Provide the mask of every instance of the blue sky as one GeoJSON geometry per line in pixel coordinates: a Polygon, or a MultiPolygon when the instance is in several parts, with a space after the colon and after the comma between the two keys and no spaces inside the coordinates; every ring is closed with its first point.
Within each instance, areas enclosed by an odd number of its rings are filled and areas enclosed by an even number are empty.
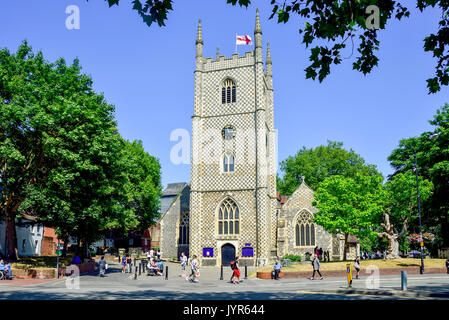
{"type": "MultiPolygon", "coordinates": [[[[260,10],[264,47],[269,39],[272,54],[275,107],[275,125],[279,133],[278,141],[279,161],[294,154],[303,146],[310,148],[325,144],[327,140],[342,141],[347,149],[352,148],[385,175],[392,173],[387,158],[401,138],[415,136],[432,128],[428,123],[438,108],[448,101],[448,87],[433,95],[428,95],[425,80],[434,75],[435,61],[430,53],[423,52],[423,40],[428,34],[436,32],[440,14],[437,10],[426,10],[423,14],[411,7],[411,17],[401,21],[391,21],[386,30],[380,31],[379,66],[367,76],[352,70],[352,59],[346,59],[342,65],[332,67],[331,74],[323,83],[305,79],[304,69],[308,66],[309,52],[301,42],[298,30],[303,22],[294,16],[288,24],[277,24],[275,20],[267,20],[271,13],[269,0],[256,0],[248,9],[230,6],[225,0],[176,0],[165,27],[160,28],[156,25],[148,28],[131,8],[131,1],[121,0],[120,6],[111,8],[103,0],[52,0],[1,1],[0,6],[0,46],[15,52],[22,40],[27,39],[35,51],[42,50],[46,59],[52,62],[62,56],[69,62],[78,57],[85,73],[92,75],[95,91],[104,93],[108,102],[116,106],[116,116],[120,133],[128,140],[143,139],[145,150],[159,158],[162,166],[162,181],[164,185],[171,182],[190,181],[190,165],[173,165],[170,160],[170,151],[176,142],[170,142],[170,133],[178,127],[191,131],[191,116],[193,112],[193,73],[195,65],[195,38],[198,18],[202,19],[205,57],[215,57],[217,45],[221,54],[229,57],[235,50],[235,33],[253,35],[256,6],[260,10]],[[77,5],[80,10],[80,30],[68,30],[64,24],[68,15],[65,11],[68,5],[77,5]]],[[[240,46],[238,50],[241,55],[253,47],[240,46]]],[[[348,47],[343,56],[349,56],[352,50],[348,47]]]]}

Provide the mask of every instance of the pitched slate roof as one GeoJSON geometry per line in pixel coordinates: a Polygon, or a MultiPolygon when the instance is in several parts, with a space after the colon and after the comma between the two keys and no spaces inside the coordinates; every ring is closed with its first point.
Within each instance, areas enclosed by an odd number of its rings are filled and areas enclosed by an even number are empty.
{"type": "Polygon", "coordinates": [[[166,213],[177,196],[187,185],[188,187],[188,183],[184,182],[179,182],[181,183],[174,183],[168,184],[165,190],[163,191],[161,199],[161,203],[160,212],[162,215],[166,213]]]}
{"type": "Polygon", "coordinates": [[[174,183],[168,184],[166,189],[163,191],[162,196],[162,197],[167,196],[176,196],[183,188],[189,184],[185,182],[181,182],[179,183],[174,183]]]}

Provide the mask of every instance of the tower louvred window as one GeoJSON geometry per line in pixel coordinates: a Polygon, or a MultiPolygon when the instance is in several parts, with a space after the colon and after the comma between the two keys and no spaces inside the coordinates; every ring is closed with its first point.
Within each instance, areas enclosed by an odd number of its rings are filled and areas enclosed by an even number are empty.
{"type": "Polygon", "coordinates": [[[223,82],[222,87],[222,104],[229,103],[235,103],[236,101],[236,87],[234,82],[230,79],[227,79],[223,82]]]}

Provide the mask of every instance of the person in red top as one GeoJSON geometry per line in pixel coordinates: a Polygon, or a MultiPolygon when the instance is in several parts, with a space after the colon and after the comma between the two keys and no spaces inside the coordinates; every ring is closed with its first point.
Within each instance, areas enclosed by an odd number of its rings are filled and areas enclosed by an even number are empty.
{"type": "Polygon", "coordinates": [[[238,267],[238,262],[239,258],[238,255],[232,263],[231,261],[231,267],[233,270],[233,274],[231,278],[233,283],[236,284],[240,283],[240,271],[238,267]]]}

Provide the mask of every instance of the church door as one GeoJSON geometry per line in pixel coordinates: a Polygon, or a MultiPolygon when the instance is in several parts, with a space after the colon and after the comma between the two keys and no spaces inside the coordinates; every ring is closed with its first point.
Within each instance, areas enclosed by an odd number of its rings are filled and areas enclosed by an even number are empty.
{"type": "Polygon", "coordinates": [[[234,260],[235,258],[235,248],[233,245],[229,244],[224,244],[221,249],[222,265],[225,266],[230,266],[230,262],[234,260]]]}

